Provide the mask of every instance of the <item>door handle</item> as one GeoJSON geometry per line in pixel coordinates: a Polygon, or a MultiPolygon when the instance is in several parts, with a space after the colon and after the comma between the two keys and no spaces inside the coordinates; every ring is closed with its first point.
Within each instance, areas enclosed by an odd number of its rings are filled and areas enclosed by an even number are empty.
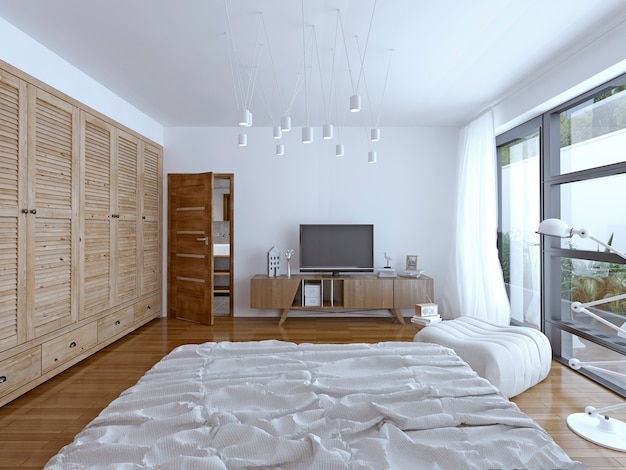
{"type": "Polygon", "coordinates": [[[204,241],[206,246],[207,244],[208,246],[209,237],[201,237],[203,238],[198,238],[195,240],[200,241],[204,241]]]}

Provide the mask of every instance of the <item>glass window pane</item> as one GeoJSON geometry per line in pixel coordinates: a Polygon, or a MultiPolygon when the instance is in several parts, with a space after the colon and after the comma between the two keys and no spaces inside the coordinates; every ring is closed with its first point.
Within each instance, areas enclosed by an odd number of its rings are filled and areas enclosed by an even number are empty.
{"type": "MultiPolygon", "coordinates": [[[[626,265],[600,262],[589,260],[569,258],[563,257],[561,261],[561,315],[560,320],[569,322],[578,329],[597,335],[603,335],[607,339],[615,339],[614,336],[626,336],[597,318],[588,315],[583,312],[572,312],[571,307],[572,302],[579,302],[583,304],[621,295],[626,293],[626,265]]],[[[626,329],[626,298],[588,307],[587,310],[606,322],[617,327],[626,329]]]]}
{"type": "Polygon", "coordinates": [[[511,306],[511,318],[536,327],[540,327],[540,258],[539,237],[535,232],[539,222],[539,183],[539,164],[540,144],[538,131],[523,139],[519,139],[500,148],[502,163],[502,193],[501,197],[502,209],[502,251],[501,256],[503,272],[511,306]]]}
{"type": "MultiPolygon", "coordinates": [[[[563,331],[561,335],[562,357],[567,360],[573,359],[577,359],[583,363],[588,362],[602,362],[602,364],[595,365],[614,372],[617,374],[626,374],[626,363],[623,354],[610,350],[578,336],[563,331]],[[607,364],[606,361],[612,361],[607,364]]],[[[626,387],[626,376],[614,375],[591,369],[588,366],[587,369],[608,382],[613,384],[617,387],[622,388],[626,387]]],[[[626,415],[626,409],[621,409],[618,416],[614,412],[610,413],[612,417],[623,419],[626,415]]],[[[597,404],[589,403],[581,403],[582,408],[588,405],[592,405],[598,408],[602,406],[610,405],[613,403],[597,404]]]]}
{"type": "Polygon", "coordinates": [[[626,161],[626,156],[624,150],[626,142],[626,97],[625,86],[620,86],[609,90],[575,107],[560,113],[560,170],[561,174],[598,167],[619,162],[626,161]]]}
{"type": "MultiPolygon", "coordinates": [[[[623,252],[626,251],[626,201],[626,173],[612,176],[570,183],[561,185],[560,210],[560,218],[575,229],[587,228],[593,236],[623,252]]],[[[605,249],[590,239],[584,239],[575,235],[572,239],[562,239],[562,247],[567,248],[593,251],[605,249]]]]}

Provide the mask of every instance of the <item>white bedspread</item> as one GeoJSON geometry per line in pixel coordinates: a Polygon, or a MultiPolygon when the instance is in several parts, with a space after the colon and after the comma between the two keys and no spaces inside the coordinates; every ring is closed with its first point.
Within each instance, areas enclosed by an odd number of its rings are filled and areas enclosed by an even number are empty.
{"type": "Polygon", "coordinates": [[[452,350],[429,343],[391,343],[334,345],[296,344],[277,341],[231,343],[227,342],[180,346],[156,364],[139,382],[116,399],[67,446],[48,462],[46,469],[240,469],[263,468],[288,469],[389,469],[586,468],[580,463],[571,461],[549,435],[485,380],[477,376],[452,350]]]}

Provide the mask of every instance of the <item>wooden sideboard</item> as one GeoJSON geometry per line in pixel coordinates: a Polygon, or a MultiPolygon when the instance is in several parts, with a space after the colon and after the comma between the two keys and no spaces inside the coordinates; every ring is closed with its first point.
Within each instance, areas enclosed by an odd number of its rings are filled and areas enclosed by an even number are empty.
{"type": "Polygon", "coordinates": [[[417,277],[380,278],[375,275],[332,276],[314,275],[293,275],[289,278],[283,276],[272,278],[265,275],[255,275],[251,280],[250,308],[267,309],[281,309],[280,326],[284,323],[290,310],[315,310],[320,312],[334,310],[390,310],[401,324],[405,324],[401,309],[406,308],[414,308],[415,304],[432,302],[434,297],[434,280],[424,275],[417,277]]]}

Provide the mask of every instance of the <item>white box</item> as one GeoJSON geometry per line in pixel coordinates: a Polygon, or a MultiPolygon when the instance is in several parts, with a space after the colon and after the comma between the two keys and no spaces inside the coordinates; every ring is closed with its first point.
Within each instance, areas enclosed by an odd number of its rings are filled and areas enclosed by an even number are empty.
{"type": "Polygon", "coordinates": [[[304,306],[321,306],[321,284],[309,284],[305,282],[304,287],[304,306]]]}

